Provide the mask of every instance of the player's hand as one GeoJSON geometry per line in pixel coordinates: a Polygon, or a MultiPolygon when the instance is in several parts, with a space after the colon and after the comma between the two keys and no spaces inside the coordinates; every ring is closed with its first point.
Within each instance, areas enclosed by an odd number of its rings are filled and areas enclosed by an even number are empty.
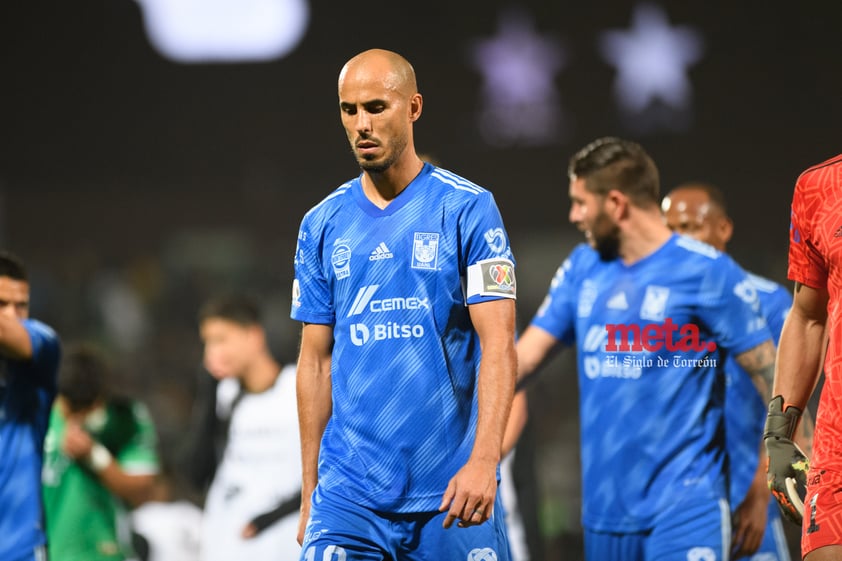
{"type": "Polygon", "coordinates": [[[759,470],[744,499],[735,511],[734,516],[731,550],[731,559],[736,559],[754,554],[761,545],[767,522],[770,496],[765,479],[765,474],[759,470]]]}
{"type": "Polygon", "coordinates": [[[806,485],[809,462],[803,451],[793,442],[792,438],[802,410],[792,405],[783,410],[783,396],[776,396],[770,401],[764,434],[764,440],[768,456],[767,481],[770,491],[777,502],[784,517],[793,522],[800,525],[803,518],[803,501],[806,494],[806,485]]]}
{"type": "Polygon", "coordinates": [[[258,527],[254,523],[249,523],[241,530],[241,537],[244,539],[250,539],[255,537],[258,535],[259,531],[258,527]]]}
{"type": "Polygon", "coordinates": [[[90,453],[93,445],[93,441],[91,437],[79,423],[74,421],[68,421],[65,429],[64,438],[62,445],[62,449],[65,455],[70,458],[79,461],[85,459],[90,453]]]}
{"type": "Polygon", "coordinates": [[[498,483],[496,477],[497,463],[493,461],[469,459],[450,481],[444,495],[439,511],[448,513],[444,520],[443,525],[445,529],[450,528],[455,520],[459,520],[458,527],[465,527],[479,525],[487,521],[493,512],[498,483]]]}

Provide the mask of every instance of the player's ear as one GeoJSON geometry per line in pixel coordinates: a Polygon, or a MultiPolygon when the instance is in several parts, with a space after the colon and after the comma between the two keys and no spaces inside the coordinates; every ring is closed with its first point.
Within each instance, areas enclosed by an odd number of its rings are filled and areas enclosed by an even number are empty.
{"type": "Polygon", "coordinates": [[[422,111],[423,103],[423,99],[420,93],[416,93],[412,95],[409,101],[409,114],[410,122],[414,122],[420,118],[422,111]]]}
{"type": "Polygon", "coordinates": [[[733,234],[734,229],[734,225],[732,219],[725,217],[721,220],[720,220],[717,226],[717,233],[723,245],[727,244],[730,240],[733,234]]]}
{"type": "Polygon", "coordinates": [[[626,194],[616,189],[611,189],[606,195],[606,209],[615,221],[627,217],[629,209],[629,199],[626,194]]]}

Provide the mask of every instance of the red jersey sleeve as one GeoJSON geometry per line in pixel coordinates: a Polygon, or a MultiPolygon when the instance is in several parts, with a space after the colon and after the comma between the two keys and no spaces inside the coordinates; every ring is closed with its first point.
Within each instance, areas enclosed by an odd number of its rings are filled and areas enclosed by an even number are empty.
{"type": "Polygon", "coordinates": [[[816,208],[823,198],[822,188],[824,183],[812,170],[808,170],[801,175],[796,183],[791,206],[791,218],[788,260],[788,279],[815,288],[826,288],[828,274],[825,259],[818,249],[821,245],[816,238],[818,232],[815,227],[816,213],[816,208]]]}

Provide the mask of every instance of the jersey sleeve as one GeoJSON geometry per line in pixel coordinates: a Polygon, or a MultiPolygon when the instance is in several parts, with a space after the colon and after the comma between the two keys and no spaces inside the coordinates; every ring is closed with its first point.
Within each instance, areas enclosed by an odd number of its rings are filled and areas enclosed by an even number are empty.
{"type": "Polygon", "coordinates": [[[57,386],[57,375],[61,354],[61,347],[59,338],[53,329],[41,322],[33,319],[27,319],[22,322],[29,336],[32,348],[31,372],[39,385],[52,389],[57,386]]]}
{"type": "Polygon", "coordinates": [[[720,254],[715,265],[709,268],[702,287],[700,315],[703,322],[711,331],[717,346],[735,355],[750,349],[767,340],[771,340],[771,335],[765,319],[756,287],[748,275],[727,254],[720,254]]]}
{"type": "Polygon", "coordinates": [[[827,287],[828,272],[824,259],[816,247],[816,242],[811,217],[815,214],[809,206],[821,198],[816,186],[810,182],[811,175],[804,173],[796,183],[791,206],[791,217],[788,259],[788,277],[794,281],[818,289],[827,287]]]}
{"type": "Polygon", "coordinates": [[[312,211],[305,216],[299,231],[294,260],[295,276],[293,282],[292,293],[291,318],[302,322],[331,325],[335,324],[335,312],[329,285],[324,273],[324,269],[322,261],[322,237],[319,230],[318,221],[312,211]]]}
{"type": "Polygon", "coordinates": [[[793,299],[791,294],[782,286],[778,286],[762,303],[764,312],[771,335],[776,344],[780,338],[784,322],[788,313],[792,306],[793,299]]]}
{"type": "Polygon", "coordinates": [[[466,282],[466,303],[471,304],[504,298],[516,299],[515,262],[500,212],[491,193],[485,191],[480,193],[462,215],[460,233],[464,242],[464,262],[466,282]]]}
{"type": "Polygon", "coordinates": [[[581,252],[581,248],[572,253],[558,268],[552,280],[547,294],[531,322],[532,325],[545,331],[564,344],[569,345],[574,342],[575,332],[576,306],[575,273],[574,269],[577,253],[581,252]]]}

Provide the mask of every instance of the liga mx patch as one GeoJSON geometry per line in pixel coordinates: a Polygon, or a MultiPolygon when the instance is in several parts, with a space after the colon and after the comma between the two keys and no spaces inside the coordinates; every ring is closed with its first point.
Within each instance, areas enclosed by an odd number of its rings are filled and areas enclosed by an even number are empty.
{"type": "Polygon", "coordinates": [[[516,283],[514,262],[504,258],[493,258],[480,261],[468,267],[467,276],[467,295],[468,299],[475,296],[494,296],[510,298],[516,298],[516,283]]]}
{"type": "Polygon", "coordinates": [[[411,268],[418,269],[434,270],[437,269],[437,265],[439,242],[439,233],[427,233],[415,232],[413,242],[413,253],[412,257],[411,268]]]}

